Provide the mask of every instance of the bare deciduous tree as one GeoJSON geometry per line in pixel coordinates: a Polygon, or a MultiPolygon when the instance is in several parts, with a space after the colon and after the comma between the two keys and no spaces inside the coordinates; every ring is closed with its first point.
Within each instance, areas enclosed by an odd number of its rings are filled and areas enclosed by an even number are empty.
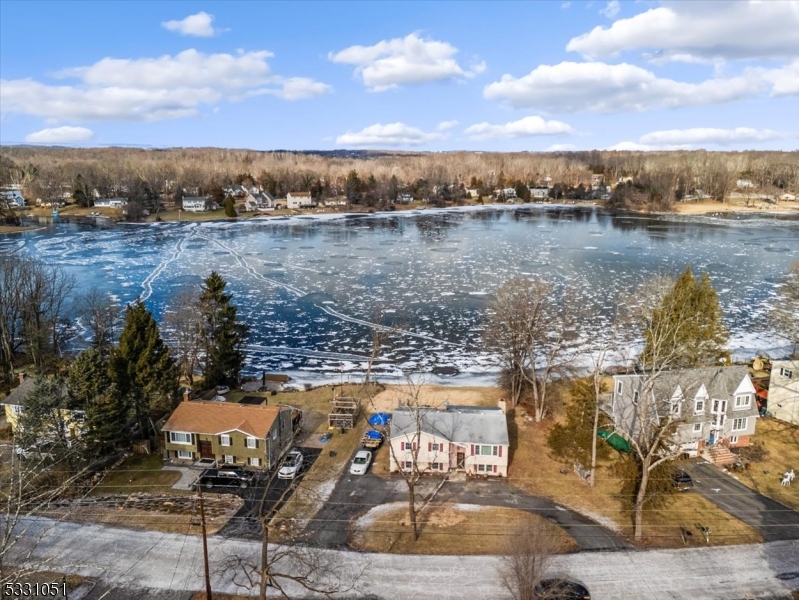
{"type": "Polygon", "coordinates": [[[544,521],[526,521],[521,527],[508,537],[505,551],[501,557],[498,572],[500,583],[513,600],[540,600],[542,597],[537,588],[546,574],[551,565],[553,555],[558,551],[559,542],[555,527],[544,521]]]}
{"type": "Polygon", "coordinates": [[[107,355],[115,340],[116,334],[122,320],[120,306],[109,295],[94,287],[77,297],[75,304],[75,312],[83,325],[89,332],[92,338],[92,343],[103,355],[107,355]]]}
{"type": "Polygon", "coordinates": [[[195,369],[199,366],[200,356],[205,343],[205,338],[203,332],[203,317],[201,307],[197,295],[188,290],[183,290],[174,296],[174,302],[165,313],[163,319],[167,340],[180,371],[180,375],[188,381],[189,385],[193,385],[195,369]]]}
{"type": "Polygon", "coordinates": [[[489,307],[490,315],[484,338],[487,346],[494,354],[510,389],[512,406],[518,403],[525,387],[529,388],[536,422],[540,422],[548,415],[550,408],[549,386],[553,379],[566,373],[569,367],[581,310],[575,301],[571,290],[562,290],[559,294],[552,286],[540,279],[528,279],[517,276],[503,283],[489,307]]]}

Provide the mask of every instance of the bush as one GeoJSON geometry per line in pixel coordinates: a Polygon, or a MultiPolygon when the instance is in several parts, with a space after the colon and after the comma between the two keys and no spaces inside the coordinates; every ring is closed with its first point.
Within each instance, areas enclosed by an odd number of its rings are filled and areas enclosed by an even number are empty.
{"type": "Polygon", "coordinates": [[[237,213],[235,209],[235,202],[233,198],[229,196],[225,201],[224,208],[225,215],[229,218],[237,218],[237,213]]]}

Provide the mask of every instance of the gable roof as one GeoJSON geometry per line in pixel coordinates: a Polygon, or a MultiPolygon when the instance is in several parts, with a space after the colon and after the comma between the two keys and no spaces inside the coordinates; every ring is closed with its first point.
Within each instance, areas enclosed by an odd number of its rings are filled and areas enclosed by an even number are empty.
{"type": "Polygon", "coordinates": [[[165,431],[177,431],[215,435],[231,431],[238,430],[257,438],[265,438],[272,427],[280,411],[280,407],[267,405],[244,405],[236,403],[192,401],[185,401],[180,403],[161,429],[165,431]]]}
{"type": "Polygon", "coordinates": [[[26,398],[29,392],[33,390],[35,382],[34,377],[28,377],[4,399],[0,403],[4,405],[11,405],[24,406],[26,402],[26,398]]]}
{"type": "MultiPolygon", "coordinates": [[[[457,443],[477,443],[499,445],[509,445],[507,419],[501,409],[465,406],[449,406],[444,411],[431,408],[421,408],[421,428],[422,432],[457,443]]],[[[415,410],[405,407],[399,407],[394,411],[391,422],[390,438],[416,434],[415,410]]]]}
{"type": "Polygon", "coordinates": [[[295,192],[289,192],[289,194],[293,197],[310,197],[311,195],[310,191],[305,191],[295,192]]]}

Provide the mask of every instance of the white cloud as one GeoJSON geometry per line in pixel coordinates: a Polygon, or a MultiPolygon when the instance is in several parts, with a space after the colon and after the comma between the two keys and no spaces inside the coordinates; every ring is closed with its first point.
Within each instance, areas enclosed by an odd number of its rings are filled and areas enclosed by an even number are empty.
{"type": "Polygon", "coordinates": [[[78,78],[88,85],[95,86],[127,87],[141,89],[158,89],[182,87],[200,87],[245,88],[260,85],[268,81],[270,69],[267,59],[275,56],[269,51],[241,52],[237,54],[204,54],[193,49],[188,49],[174,56],[166,55],[156,58],[126,59],[105,58],[90,66],[62,70],[55,74],[60,78],[78,78]]]}
{"type": "Polygon", "coordinates": [[[711,105],[756,96],[769,87],[770,83],[764,73],[721,79],[712,79],[697,83],[686,83],[658,77],[652,72],[637,66],[624,63],[612,65],[600,62],[563,62],[553,66],[541,65],[525,76],[518,78],[506,74],[497,82],[491,83],[484,88],[484,98],[504,101],[516,108],[532,108],[554,112],[567,112],[588,111],[606,113],[645,110],[664,107],[711,105]]]}
{"type": "Polygon", "coordinates": [[[794,95],[799,95],[799,58],[782,68],[770,69],[759,67],[749,68],[744,71],[745,76],[755,79],[761,79],[772,85],[771,96],[776,97],[794,95]]]}
{"type": "Polygon", "coordinates": [[[450,120],[448,121],[444,121],[439,123],[436,128],[437,131],[446,131],[455,127],[460,123],[456,120],[450,120]]]}
{"type": "Polygon", "coordinates": [[[630,18],[618,20],[608,27],[599,26],[587,33],[571,39],[567,46],[567,51],[574,51],[593,58],[614,56],[626,50],[654,49],[660,54],[674,60],[697,57],[725,59],[790,58],[799,55],[799,0],[767,1],[750,0],[745,2],[736,1],[694,2],[671,2],[664,6],[651,9],[630,18]]]}
{"type": "Polygon", "coordinates": [[[678,130],[667,130],[651,132],[641,137],[639,142],[649,145],[703,145],[707,144],[726,145],[740,143],[761,142],[791,137],[790,134],[767,129],[761,130],[743,127],[732,129],[708,128],[694,128],[678,130]]]}
{"type": "Polygon", "coordinates": [[[251,97],[263,95],[272,95],[290,101],[313,98],[331,93],[333,90],[332,86],[307,78],[297,77],[285,79],[277,77],[274,83],[280,87],[274,87],[262,88],[250,91],[245,94],[245,97],[251,97]]]}
{"type": "Polygon", "coordinates": [[[348,132],[336,138],[336,144],[340,146],[353,147],[359,147],[368,146],[372,147],[401,146],[415,146],[442,139],[445,134],[436,132],[426,133],[417,128],[412,127],[400,122],[383,125],[379,123],[367,127],[356,133],[348,132]]]}
{"type": "Polygon", "coordinates": [[[569,1],[562,2],[562,3],[560,7],[562,9],[567,9],[571,6],[571,2],[569,1]]]}
{"type": "Polygon", "coordinates": [[[610,0],[603,9],[599,11],[602,15],[610,19],[614,18],[618,14],[620,10],[620,5],[619,0],[610,0]]]}
{"type": "Polygon", "coordinates": [[[570,144],[553,144],[549,146],[546,150],[552,152],[558,152],[573,151],[577,149],[577,148],[574,144],[570,144]]]}
{"type": "Polygon", "coordinates": [[[267,59],[274,55],[266,51],[248,52],[240,51],[236,54],[206,54],[190,49],[173,56],[166,55],[156,58],[128,59],[105,58],[90,66],[67,69],[56,73],[56,78],[78,78],[81,82],[76,85],[49,85],[29,79],[0,81],[0,109],[4,113],[18,113],[62,120],[85,121],[155,121],[196,115],[202,105],[212,105],[224,99],[235,100],[260,93],[250,93],[264,87],[265,92],[287,100],[294,100],[316,96],[331,91],[330,86],[307,78],[287,78],[271,74],[267,59]]]}
{"type": "Polygon", "coordinates": [[[86,141],[92,138],[94,135],[93,131],[84,127],[62,126],[54,128],[48,128],[35,132],[29,134],[25,137],[25,141],[33,143],[65,143],[86,141]]]}
{"type": "Polygon", "coordinates": [[[203,37],[211,37],[220,31],[211,26],[215,16],[201,11],[196,14],[188,16],[181,20],[173,20],[162,22],[161,26],[166,29],[183,35],[203,37]]]}
{"type": "Polygon", "coordinates": [[[335,63],[356,65],[355,73],[362,78],[365,85],[372,91],[378,92],[404,85],[473,77],[485,70],[485,63],[474,64],[469,71],[461,67],[454,57],[459,50],[447,42],[421,39],[415,32],[403,38],[384,40],[372,46],[352,46],[336,53],[330,52],[328,58],[335,63]]]}
{"type": "Polygon", "coordinates": [[[503,138],[513,138],[549,135],[560,135],[574,132],[573,128],[565,123],[553,120],[547,121],[538,116],[529,116],[519,120],[506,123],[502,125],[493,125],[486,122],[473,125],[467,128],[464,133],[475,139],[481,140],[503,138]]]}

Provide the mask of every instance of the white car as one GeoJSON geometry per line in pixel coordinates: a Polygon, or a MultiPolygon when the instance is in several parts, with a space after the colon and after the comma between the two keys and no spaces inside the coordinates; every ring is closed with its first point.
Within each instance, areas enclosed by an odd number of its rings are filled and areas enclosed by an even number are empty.
{"type": "Polygon", "coordinates": [[[365,475],[372,460],[372,452],[365,450],[359,450],[356,454],[352,461],[350,468],[350,474],[355,475],[365,475]]]}
{"type": "Polygon", "coordinates": [[[301,452],[297,450],[291,450],[286,455],[282,463],[278,472],[278,479],[293,479],[298,475],[301,470],[304,458],[301,452]]]}
{"type": "Polygon", "coordinates": [[[217,386],[216,389],[216,394],[218,395],[222,395],[226,394],[230,392],[230,388],[227,386],[217,386]]]}

